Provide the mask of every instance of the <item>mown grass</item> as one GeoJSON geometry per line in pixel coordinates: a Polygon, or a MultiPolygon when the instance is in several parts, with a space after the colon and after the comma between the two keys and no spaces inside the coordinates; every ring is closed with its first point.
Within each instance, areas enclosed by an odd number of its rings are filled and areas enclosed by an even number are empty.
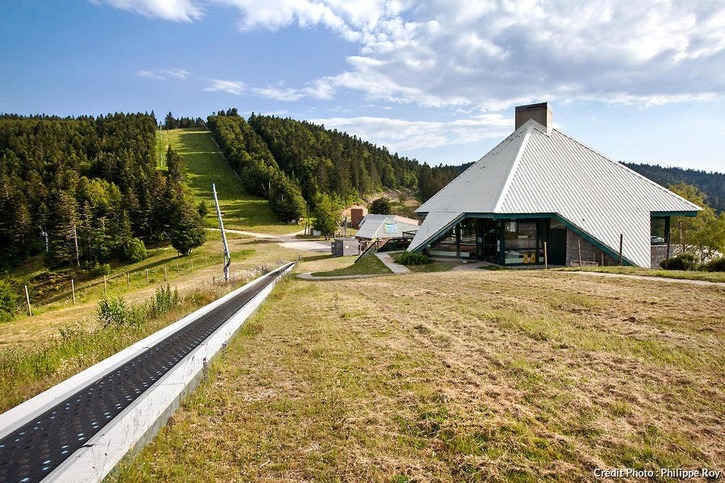
{"type": "Polygon", "coordinates": [[[725,283],[725,272],[688,271],[680,270],[648,269],[648,268],[616,266],[608,267],[573,267],[559,268],[554,270],[567,271],[578,271],[619,274],[644,276],[690,280],[694,280],[725,283]]]}
{"type": "Polygon", "coordinates": [[[392,273],[380,259],[373,254],[369,254],[364,256],[356,262],[354,258],[350,257],[351,265],[341,268],[335,269],[335,270],[315,272],[311,275],[318,277],[346,276],[357,275],[365,275],[388,274],[392,273]]]}
{"type": "Polygon", "coordinates": [[[625,279],[591,279],[560,272],[473,271],[343,280],[318,285],[292,279],[281,284],[212,368],[209,377],[174,416],[174,426],[163,430],[151,446],[123,465],[115,481],[311,481],[541,481],[592,481],[594,468],[720,468],[725,460],[725,437],[721,430],[725,399],[725,361],[723,355],[725,292],[721,287],[701,287],[625,279]]]}
{"type": "MultiPolygon", "coordinates": [[[[274,234],[287,234],[302,230],[301,226],[286,224],[278,221],[265,199],[248,194],[232,170],[217,149],[209,133],[202,130],[189,128],[168,131],[169,140],[172,146],[181,156],[185,165],[188,185],[197,202],[204,200],[209,212],[205,219],[207,226],[214,228],[218,227],[212,192],[212,183],[216,183],[216,188],[226,228],[274,234]]],[[[164,139],[168,132],[159,131],[159,138],[164,139]]]]}

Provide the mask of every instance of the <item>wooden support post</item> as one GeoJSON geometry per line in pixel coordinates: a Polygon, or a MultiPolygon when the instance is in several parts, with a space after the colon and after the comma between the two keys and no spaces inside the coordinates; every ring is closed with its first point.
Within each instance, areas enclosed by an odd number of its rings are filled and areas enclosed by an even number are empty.
{"type": "Polygon", "coordinates": [[[622,266],[623,264],[623,234],[620,234],[619,253],[619,266],[622,266]]]}
{"type": "Polygon", "coordinates": [[[30,301],[29,297],[29,293],[27,285],[24,286],[25,290],[26,300],[27,303],[28,315],[31,316],[33,315],[30,301]]]}
{"type": "Polygon", "coordinates": [[[107,297],[107,278],[104,274],[104,297],[107,297]]]}
{"type": "Polygon", "coordinates": [[[147,269],[145,270],[147,286],[149,285],[149,270],[147,269]]]}
{"type": "Polygon", "coordinates": [[[71,279],[72,297],[74,307],[76,305],[75,288],[74,283],[74,279],[71,279]]]}
{"type": "Polygon", "coordinates": [[[130,276],[129,272],[126,272],[127,278],[127,289],[130,289],[130,276]]]}
{"type": "Polygon", "coordinates": [[[578,238],[577,240],[578,244],[578,253],[579,265],[581,268],[583,264],[582,261],[581,243],[581,239],[578,238]]]}
{"type": "Polygon", "coordinates": [[[545,269],[548,269],[548,251],[547,242],[545,241],[543,242],[544,252],[544,261],[545,269]]]}

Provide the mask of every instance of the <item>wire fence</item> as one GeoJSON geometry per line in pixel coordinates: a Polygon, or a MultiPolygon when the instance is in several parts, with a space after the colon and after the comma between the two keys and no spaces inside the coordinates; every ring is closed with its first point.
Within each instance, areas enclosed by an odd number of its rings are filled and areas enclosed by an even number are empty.
{"type": "MultiPolygon", "coordinates": [[[[73,277],[58,283],[62,285],[57,293],[49,297],[44,297],[25,285],[24,310],[28,315],[32,315],[32,308],[46,306],[52,304],[62,304],[75,305],[83,302],[90,298],[104,298],[122,295],[128,292],[164,284],[176,279],[185,274],[215,265],[223,265],[219,256],[208,255],[204,256],[170,261],[147,268],[116,273],[112,275],[107,275],[89,282],[78,283],[73,277]]],[[[218,280],[223,281],[220,268],[220,276],[212,276],[211,283],[215,284],[218,280]]]]}

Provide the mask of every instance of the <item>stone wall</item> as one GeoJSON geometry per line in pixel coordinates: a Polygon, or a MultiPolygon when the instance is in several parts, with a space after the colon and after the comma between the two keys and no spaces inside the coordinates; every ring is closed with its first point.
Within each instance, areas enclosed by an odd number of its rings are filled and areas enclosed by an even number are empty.
{"type": "MultiPolygon", "coordinates": [[[[660,268],[660,261],[667,259],[667,247],[666,243],[661,245],[651,245],[651,268],[660,268]]],[[[673,252],[673,248],[671,245],[670,250],[670,257],[672,257],[673,252]]]]}

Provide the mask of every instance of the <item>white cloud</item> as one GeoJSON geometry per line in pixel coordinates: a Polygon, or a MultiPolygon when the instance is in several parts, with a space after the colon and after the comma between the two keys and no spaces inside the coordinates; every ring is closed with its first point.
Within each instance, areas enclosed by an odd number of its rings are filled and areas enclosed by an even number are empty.
{"type": "Polygon", "coordinates": [[[372,0],[364,2],[336,0],[102,0],[116,7],[170,20],[183,21],[200,20],[204,10],[222,6],[238,10],[241,30],[265,29],[273,31],[291,26],[306,27],[320,26],[336,32],[344,40],[358,44],[358,55],[348,57],[348,69],[303,85],[293,86],[294,79],[279,79],[288,83],[286,88],[255,87],[257,95],[293,102],[308,97],[329,99],[343,91],[358,91],[370,100],[443,108],[464,108],[487,112],[505,109],[516,103],[545,100],[563,102],[574,99],[594,99],[614,103],[649,105],[712,97],[725,93],[725,3],[706,0],[640,0],[632,3],[619,0],[511,0],[496,2],[471,2],[467,0],[372,0]]]}
{"type": "Polygon", "coordinates": [[[116,8],[133,12],[148,17],[180,22],[190,22],[201,19],[203,15],[203,10],[199,1],[195,0],[91,0],[92,3],[99,4],[104,3],[116,8]]]}
{"type": "Polygon", "coordinates": [[[145,78],[159,80],[169,80],[173,79],[184,80],[189,76],[189,72],[183,69],[174,68],[176,69],[147,70],[142,70],[137,72],[137,76],[145,78]]]}
{"type": "Polygon", "coordinates": [[[211,79],[211,85],[204,89],[205,91],[212,92],[218,92],[216,91],[224,92],[235,95],[239,95],[246,90],[244,83],[237,81],[226,80],[216,79],[211,79]]]}
{"type": "Polygon", "coordinates": [[[385,145],[394,151],[404,151],[413,149],[430,148],[475,142],[485,138],[502,136],[508,134],[512,128],[512,122],[509,116],[497,114],[485,114],[466,119],[447,122],[427,121],[411,121],[402,119],[374,117],[335,118],[315,119],[310,122],[323,124],[328,128],[335,128],[349,133],[378,144],[385,145]]]}

